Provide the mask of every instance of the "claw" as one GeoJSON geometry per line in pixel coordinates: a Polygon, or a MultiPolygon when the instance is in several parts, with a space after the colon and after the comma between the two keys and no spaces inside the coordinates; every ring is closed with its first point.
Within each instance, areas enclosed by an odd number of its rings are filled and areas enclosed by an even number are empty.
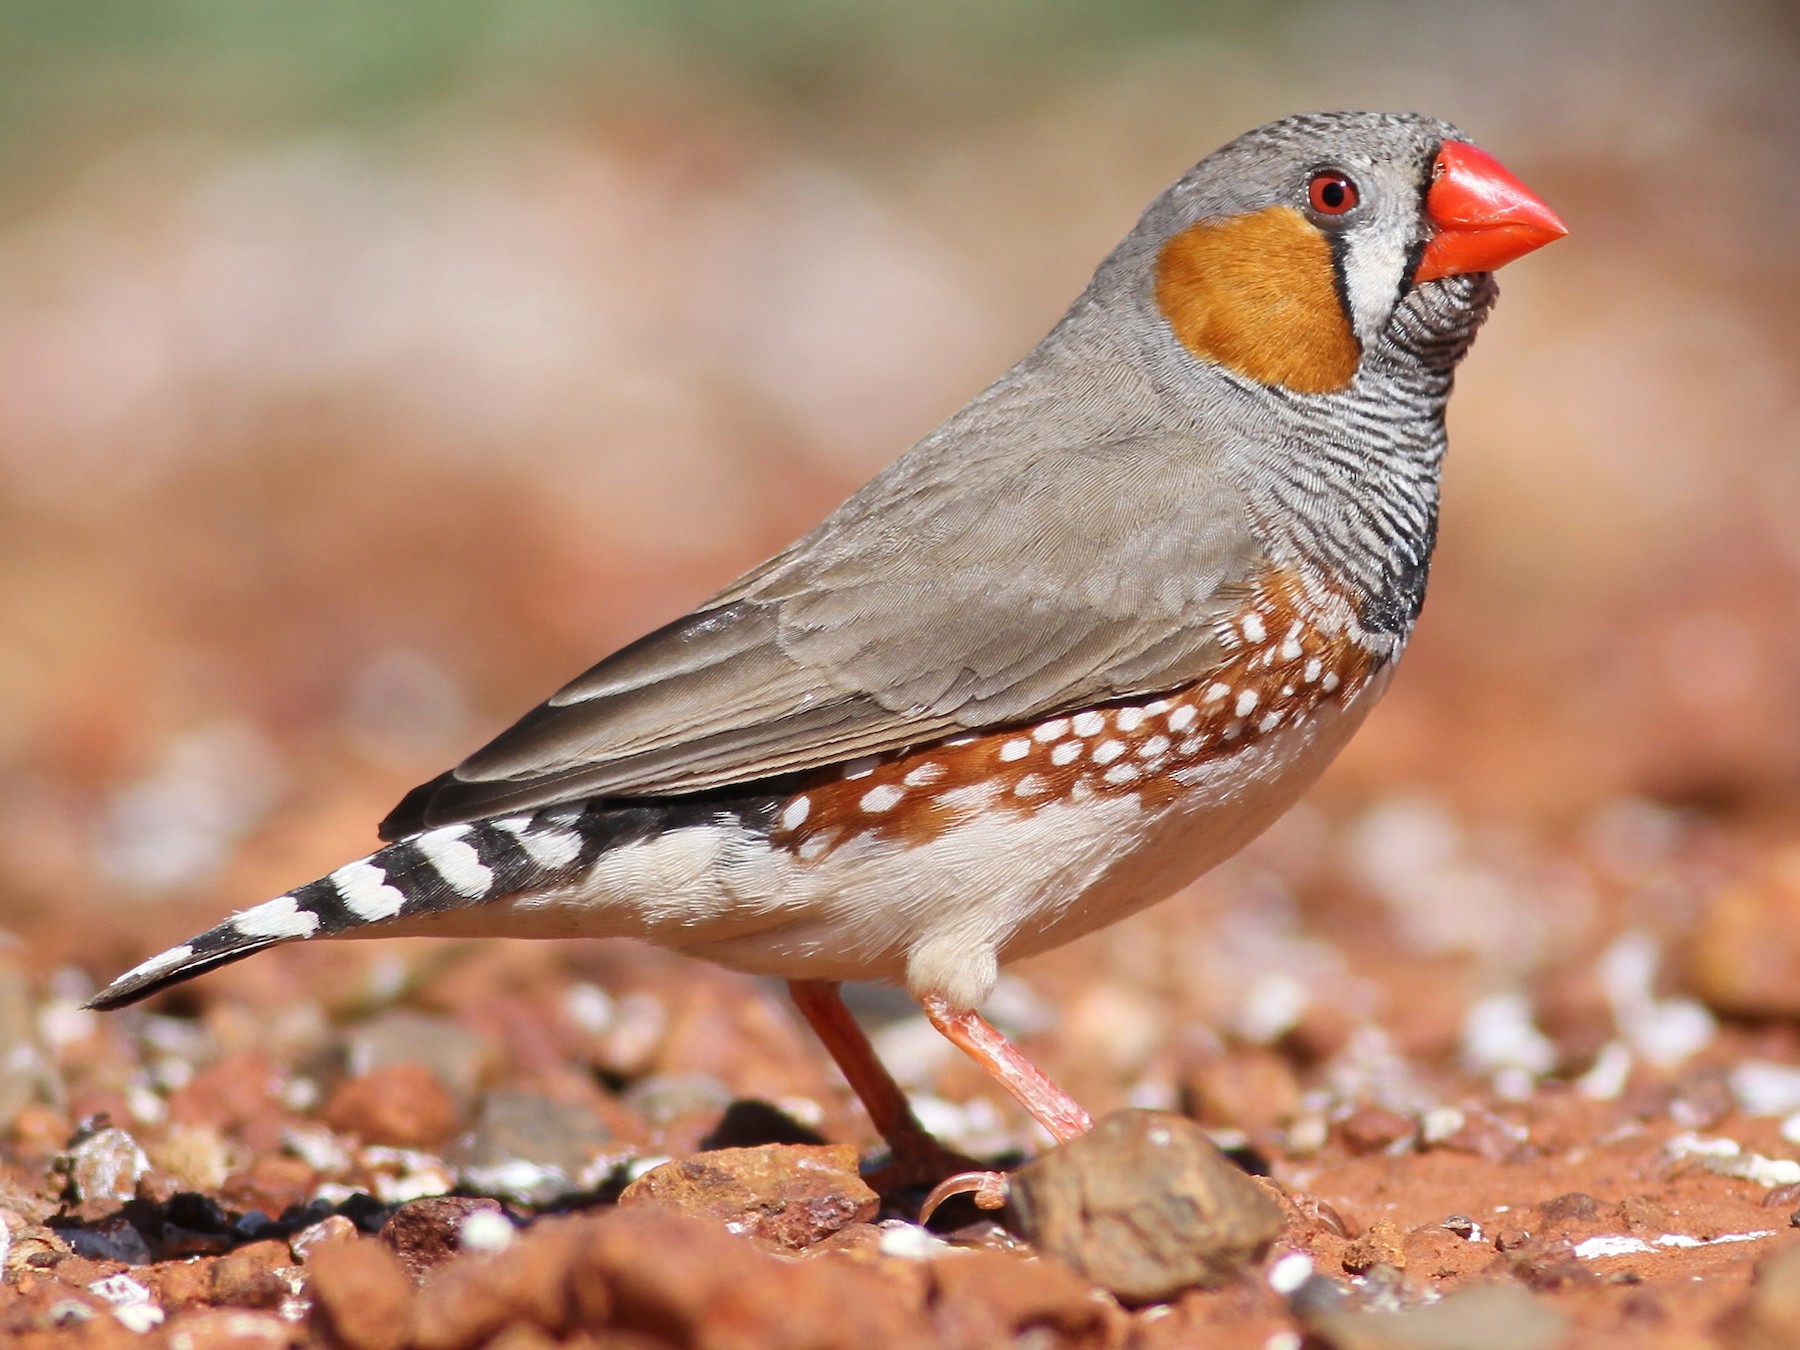
{"type": "Polygon", "coordinates": [[[1005,1173],[990,1171],[967,1171],[955,1174],[945,1179],[932,1189],[922,1204],[918,1222],[922,1225],[928,1222],[934,1212],[950,1198],[963,1194],[970,1194],[978,1208],[991,1211],[1000,1209],[1007,1203],[1011,1183],[1005,1173]]]}

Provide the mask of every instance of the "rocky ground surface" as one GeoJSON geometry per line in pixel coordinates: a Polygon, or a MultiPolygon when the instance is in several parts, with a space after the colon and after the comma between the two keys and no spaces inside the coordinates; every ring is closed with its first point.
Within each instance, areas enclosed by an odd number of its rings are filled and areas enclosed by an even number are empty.
{"type": "MultiPolygon", "coordinates": [[[[969,1154],[1016,1164],[1012,1205],[995,1215],[955,1202],[920,1228],[917,1192],[877,1193],[872,1133],[776,988],[621,944],[507,944],[278,951],[123,1015],[80,1010],[92,984],[82,964],[34,976],[18,952],[0,974],[3,1238],[0,1334],[17,1346],[340,1346],[376,1350],[551,1346],[1366,1347],[1781,1346],[1800,1334],[1800,1032],[1769,1019],[1722,1022],[1703,1002],[1668,987],[1666,946],[1634,928],[1528,996],[1480,993],[1456,960],[1403,960],[1346,933],[1304,983],[1293,975],[1324,948],[1203,895],[1183,899],[1088,951],[1043,959],[1005,981],[994,1016],[1106,1115],[1088,1140],[1055,1150],[894,995],[858,990],[857,1005],[930,1125],[969,1154]],[[1249,923],[1226,940],[1262,950],[1236,978],[1238,1004],[1225,1019],[1186,1021],[1205,943],[1249,923]]],[[[1784,997],[1751,981],[1792,976],[1793,943],[1767,927],[1761,950],[1713,971],[1705,954],[1751,920],[1776,925],[1800,899],[1781,872],[1748,878],[1708,913],[1686,981],[1743,977],[1714,1001],[1784,997]]]]}

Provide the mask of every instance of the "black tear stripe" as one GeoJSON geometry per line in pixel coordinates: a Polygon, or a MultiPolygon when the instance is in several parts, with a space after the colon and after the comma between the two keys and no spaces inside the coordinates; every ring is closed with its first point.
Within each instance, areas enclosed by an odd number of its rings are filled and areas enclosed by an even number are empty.
{"type": "Polygon", "coordinates": [[[782,779],[685,797],[577,802],[415,834],[260,906],[239,913],[126,973],[88,1003],[94,1009],[115,1009],[274,945],[307,938],[336,936],[571,885],[611,851],[688,828],[713,826],[767,838],[794,782],[782,779]],[[478,893],[468,893],[469,867],[460,871],[461,886],[432,860],[432,847],[420,841],[431,834],[467,847],[490,878],[478,893]],[[359,865],[378,873],[339,878],[359,865]],[[394,899],[380,893],[390,887],[400,902],[384,912],[394,899]]]}

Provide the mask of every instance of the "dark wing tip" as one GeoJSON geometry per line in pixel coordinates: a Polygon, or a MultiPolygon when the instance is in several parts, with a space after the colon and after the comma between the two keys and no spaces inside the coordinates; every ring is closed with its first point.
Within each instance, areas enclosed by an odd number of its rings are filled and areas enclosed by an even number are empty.
{"type": "Polygon", "coordinates": [[[430,829],[435,823],[430,814],[432,804],[442,791],[456,783],[454,771],[449,771],[412,789],[402,799],[383,819],[378,827],[379,838],[385,842],[391,842],[430,829]]]}

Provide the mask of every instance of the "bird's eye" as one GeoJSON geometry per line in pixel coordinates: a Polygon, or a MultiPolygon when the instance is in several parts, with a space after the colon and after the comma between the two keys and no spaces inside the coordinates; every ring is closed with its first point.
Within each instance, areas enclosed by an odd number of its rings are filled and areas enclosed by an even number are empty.
{"type": "Polygon", "coordinates": [[[1314,210],[1324,215],[1341,215],[1353,209],[1359,202],[1360,196],[1357,186],[1349,177],[1339,172],[1327,171],[1316,174],[1309,183],[1308,194],[1309,203],[1314,210]]]}

